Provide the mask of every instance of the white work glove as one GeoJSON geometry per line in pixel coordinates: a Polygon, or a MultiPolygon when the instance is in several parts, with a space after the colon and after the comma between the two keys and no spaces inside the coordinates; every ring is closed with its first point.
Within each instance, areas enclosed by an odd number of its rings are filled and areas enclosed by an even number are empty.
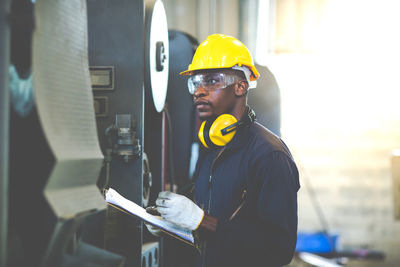
{"type": "Polygon", "coordinates": [[[161,214],[162,218],[175,224],[181,227],[186,229],[193,230],[197,229],[201,222],[204,216],[204,211],[199,207],[192,201],[186,197],[182,195],[176,194],[168,191],[160,192],[156,201],[157,211],[161,214]]]}
{"type": "Polygon", "coordinates": [[[144,223],[144,224],[150,233],[155,236],[159,237],[163,234],[162,233],[161,229],[152,225],[148,223],[144,223]]]}

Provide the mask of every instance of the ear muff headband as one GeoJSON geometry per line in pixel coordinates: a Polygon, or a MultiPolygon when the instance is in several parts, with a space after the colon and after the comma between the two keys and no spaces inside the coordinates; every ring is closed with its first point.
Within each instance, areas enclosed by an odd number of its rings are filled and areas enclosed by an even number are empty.
{"type": "Polygon", "coordinates": [[[254,110],[253,111],[250,107],[248,108],[247,119],[246,117],[247,121],[246,123],[250,124],[254,122],[256,119],[256,114],[254,110]]]}
{"type": "Polygon", "coordinates": [[[221,133],[223,136],[228,134],[234,131],[236,131],[237,128],[241,125],[241,121],[237,122],[222,129],[221,128],[221,133]]]}

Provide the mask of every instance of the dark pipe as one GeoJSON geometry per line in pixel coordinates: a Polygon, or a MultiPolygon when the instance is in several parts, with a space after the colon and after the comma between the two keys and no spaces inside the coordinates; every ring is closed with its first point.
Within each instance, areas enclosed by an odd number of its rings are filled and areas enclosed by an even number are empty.
{"type": "Polygon", "coordinates": [[[0,239],[0,266],[6,266],[7,254],[7,237],[8,215],[8,161],[9,139],[9,101],[8,78],[9,54],[10,45],[9,47],[10,30],[8,17],[9,13],[9,0],[4,1],[0,1],[0,239]]]}

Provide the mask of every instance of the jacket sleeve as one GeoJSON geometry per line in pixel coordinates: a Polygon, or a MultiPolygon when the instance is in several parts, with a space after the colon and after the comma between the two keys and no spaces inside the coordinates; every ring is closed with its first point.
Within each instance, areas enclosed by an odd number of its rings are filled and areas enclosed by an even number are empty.
{"type": "Polygon", "coordinates": [[[251,172],[253,177],[249,183],[254,183],[256,189],[251,190],[251,184],[248,185],[248,199],[240,212],[230,221],[218,221],[215,235],[217,246],[217,254],[222,261],[226,264],[227,259],[232,260],[232,266],[238,266],[243,263],[238,264],[241,260],[245,260],[247,266],[253,266],[252,263],[263,262],[267,266],[281,266],[289,263],[292,259],[296,244],[297,226],[297,192],[299,188],[299,177],[296,165],[290,156],[281,151],[271,152],[268,156],[258,157],[254,164],[251,172]]]}

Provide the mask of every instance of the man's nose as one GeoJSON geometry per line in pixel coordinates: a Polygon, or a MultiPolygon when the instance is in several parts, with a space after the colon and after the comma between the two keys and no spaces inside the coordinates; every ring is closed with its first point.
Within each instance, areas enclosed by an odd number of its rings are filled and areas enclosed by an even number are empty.
{"type": "Polygon", "coordinates": [[[194,99],[196,99],[204,96],[208,94],[207,93],[208,91],[203,87],[205,86],[199,86],[196,90],[193,95],[194,99]]]}

